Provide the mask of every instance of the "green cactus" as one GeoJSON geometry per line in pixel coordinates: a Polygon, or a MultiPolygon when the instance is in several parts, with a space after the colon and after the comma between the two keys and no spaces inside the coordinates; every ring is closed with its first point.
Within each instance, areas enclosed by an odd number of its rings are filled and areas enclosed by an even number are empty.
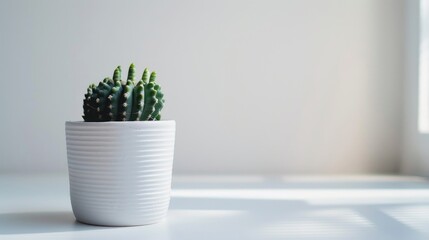
{"type": "Polygon", "coordinates": [[[109,120],[112,121],[116,121],[118,118],[118,113],[120,98],[120,96],[122,92],[122,86],[121,81],[115,81],[114,86],[113,86],[111,91],[110,94],[107,99],[108,103],[108,110],[107,115],[109,116],[109,120]]]}
{"type": "Polygon", "coordinates": [[[135,79],[135,67],[133,63],[132,63],[129,68],[128,75],[128,76],[127,80],[134,81],[135,79]]]}
{"type": "Polygon", "coordinates": [[[134,86],[133,93],[132,108],[131,115],[129,120],[132,121],[134,121],[139,120],[142,112],[144,101],[144,86],[142,81],[139,81],[135,87],[134,86]]]}
{"type": "Polygon", "coordinates": [[[157,103],[156,94],[157,93],[155,89],[154,90],[155,84],[152,82],[150,82],[144,85],[144,104],[141,116],[140,115],[140,119],[141,121],[150,120],[151,116],[151,115],[155,110],[155,104],[157,103]]]}
{"type": "Polygon", "coordinates": [[[134,85],[133,81],[129,80],[128,80],[126,84],[122,86],[123,90],[120,98],[120,102],[118,107],[119,109],[119,113],[118,120],[121,121],[128,121],[130,118],[132,110],[132,102],[133,98],[132,97],[134,85]]]}
{"type": "Polygon", "coordinates": [[[113,76],[113,80],[114,82],[119,81],[121,81],[121,66],[118,66],[115,70],[113,76]]]}
{"type": "Polygon", "coordinates": [[[87,92],[83,101],[84,115],[81,117],[83,117],[85,121],[90,121],[97,118],[97,115],[96,110],[97,106],[92,104],[91,98],[96,88],[95,84],[90,84],[88,88],[87,87],[87,92]]]}
{"type": "Polygon", "coordinates": [[[151,114],[151,118],[158,119],[158,120],[160,119],[160,115],[159,114],[162,109],[164,106],[164,101],[163,97],[164,95],[161,91],[161,87],[159,85],[155,85],[154,89],[157,91],[156,95],[157,101],[154,107],[155,109],[153,113],[151,114]]]}
{"type": "Polygon", "coordinates": [[[131,64],[128,71],[127,81],[121,80],[121,67],[119,66],[114,70],[113,78],[106,78],[97,85],[93,84],[89,85],[83,101],[83,108],[84,112],[83,119],[88,122],[113,121],[134,121],[161,120],[160,112],[164,106],[164,95],[161,91],[161,87],[156,82],[156,72],[149,73],[149,69],[145,68],[141,80],[135,82],[135,65],[131,64]]]}
{"type": "Polygon", "coordinates": [[[142,79],[143,84],[147,84],[148,82],[148,74],[149,76],[148,72],[149,72],[148,68],[145,68],[143,73],[142,77],[141,81],[142,79]]]}

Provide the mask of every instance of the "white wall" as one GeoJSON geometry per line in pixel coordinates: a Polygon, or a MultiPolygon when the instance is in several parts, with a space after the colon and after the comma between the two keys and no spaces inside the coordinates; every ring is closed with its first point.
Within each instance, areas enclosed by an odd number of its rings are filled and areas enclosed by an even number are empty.
{"type": "Polygon", "coordinates": [[[0,69],[3,89],[0,98],[2,104],[0,132],[0,172],[66,171],[66,159],[64,133],[64,120],[81,120],[81,99],[88,83],[100,81],[104,77],[111,74],[115,66],[135,62],[141,71],[145,65],[157,70],[167,101],[163,117],[177,120],[177,146],[175,164],[175,173],[388,173],[398,171],[400,154],[403,74],[403,38],[404,30],[403,1],[387,0],[353,0],[227,1],[33,1],[0,1],[0,69]]]}
{"type": "Polygon", "coordinates": [[[405,61],[404,96],[404,112],[403,116],[404,121],[403,134],[403,148],[401,166],[401,172],[407,174],[414,174],[418,175],[429,176],[429,134],[420,132],[418,122],[419,110],[419,64],[420,24],[419,15],[420,17],[419,1],[406,1],[406,39],[405,43],[406,49],[405,61]]]}

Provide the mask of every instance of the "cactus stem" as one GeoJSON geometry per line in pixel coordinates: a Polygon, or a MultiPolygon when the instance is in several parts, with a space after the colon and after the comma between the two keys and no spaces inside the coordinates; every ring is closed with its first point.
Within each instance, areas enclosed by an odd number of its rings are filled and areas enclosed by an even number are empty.
{"type": "Polygon", "coordinates": [[[132,63],[129,68],[128,75],[128,76],[127,80],[129,80],[134,82],[135,78],[135,67],[134,63],[132,63]]]}
{"type": "Polygon", "coordinates": [[[148,81],[149,76],[148,73],[149,72],[148,68],[145,68],[141,79],[143,82],[143,83],[147,83],[148,81]]]}
{"type": "Polygon", "coordinates": [[[156,72],[152,72],[150,75],[149,80],[149,82],[155,82],[155,81],[157,74],[156,76],[156,72]]]}
{"type": "Polygon", "coordinates": [[[116,81],[120,81],[121,79],[121,68],[119,65],[115,70],[113,75],[113,79],[114,83],[116,81]]]}

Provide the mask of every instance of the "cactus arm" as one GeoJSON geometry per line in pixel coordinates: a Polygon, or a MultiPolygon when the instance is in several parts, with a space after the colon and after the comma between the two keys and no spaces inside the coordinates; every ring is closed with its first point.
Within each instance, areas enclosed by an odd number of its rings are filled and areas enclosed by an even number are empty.
{"type": "Polygon", "coordinates": [[[114,71],[113,78],[113,82],[120,81],[121,79],[121,68],[119,65],[114,71]]]}
{"type": "Polygon", "coordinates": [[[126,84],[122,86],[122,92],[120,96],[120,100],[118,108],[118,115],[117,120],[122,121],[126,121],[130,119],[132,108],[133,92],[134,84],[132,80],[128,80],[126,84]]]}
{"type": "Polygon", "coordinates": [[[108,77],[107,77],[105,78],[104,78],[103,82],[111,86],[111,88],[114,84],[114,81],[112,79],[108,77]]]}
{"type": "Polygon", "coordinates": [[[140,120],[152,120],[156,118],[160,111],[163,107],[163,96],[162,92],[157,93],[160,88],[158,84],[157,86],[155,82],[156,78],[156,72],[152,72],[150,75],[149,80],[147,84],[145,84],[144,101],[144,105],[142,114],[140,118],[140,120]]]}
{"type": "MultiPolygon", "coordinates": [[[[117,107],[117,111],[115,111],[111,114],[113,115],[115,120],[124,121],[125,121],[129,120],[131,115],[132,109],[134,81],[135,77],[135,65],[132,63],[129,68],[128,73],[127,81],[121,82],[119,77],[116,78],[116,82],[120,82],[121,84],[121,90],[122,90],[119,96],[119,99],[117,107]]],[[[121,70],[119,66],[117,72],[116,69],[114,75],[121,70]]],[[[115,96],[112,96],[112,99],[116,102],[115,96]]],[[[112,107],[115,110],[113,105],[115,104],[113,102],[112,107]]]]}
{"type": "Polygon", "coordinates": [[[120,99],[121,94],[122,90],[122,86],[120,81],[115,81],[114,86],[113,86],[109,95],[107,99],[108,104],[107,105],[107,115],[109,118],[109,120],[113,121],[117,120],[118,116],[118,110],[120,99]]]}
{"type": "Polygon", "coordinates": [[[157,102],[156,93],[157,93],[155,89],[154,90],[155,84],[152,82],[150,82],[144,85],[144,104],[142,113],[139,120],[148,120],[151,118],[151,114],[155,111],[155,105],[157,102]]]}
{"type": "Polygon", "coordinates": [[[85,95],[85,99],[89,98],[92,94],[93,92],[93,88],[94,90],[95,86],[94,84],[90,84],[87,89],[87,93],[85,95]]]}
{"type": "Polygon", "coordinates": [[[109,84],[109,80],[110,79],[106,78],[97,86],[97,97],[95,100],[97,105],[97,109],[98,117],[99,121],[105,121],[110,119],[107,116],[107,112],[106,108],[107,104],[107,100],[113,86],[109,84]]]}
{"type": "Polygon", "coordinates": [[[156,75],[157,77],[156,72],[152,72],[149,79],[149,82],[151,82],[155,83],[156,77],[156,75]]]}
{"type": "Polygon", "coordinates": [[[97,121],[96,116],[97,116],[96,107],[97,106],[93,105],[92,104],[91,98],[94,93],[95,88],[96,88],[95,84],[90,84],[88,88],[87,87],[87,92],[83,101],[83,105],[84,115],[82,116],[84,120],[85,121],[90,122],[97,121]]]}
{"type": "Polygon", "coordinates": [[[85,114],[84,121],[101,121],[105,120],[105,114],[106,98],[110,91],[111,87],[111,78],[105,78],[102,82],[101,81],[97,87],[94,83],[90,85],[87,90],[87,94],[85,94],[84,107],[84,116],[85,114]]]}
{"type": "Polygon", "coordinates": [[[132,63],[129,68],[128,72],[128,76],[127,80],[133,81],[134,83],[135,77],[135,65],[132,63]]]}
{"type": "Polygon", "coordinates": [[[157,101],[154,107],[154,111],[151,115],[152,118],[156,119],[156,118],[159,114],[164,106],[164,104],[165,100],[163,98],[164,94],[162,93],[161,88],[159,85],[155,85],[154,89],[157,91],[156,95],[157,101]]]}
{"type": "Polygon", "coordinates": [[[89,104],[90,108],[92,108],[95,113],[94,114],[94,121],[103,121],[105,107],[106,105],[106,98],[109,91],[109,85],[101,81],[98,86],[96,86],[93,90],[93,92],[89,100],[89,104]]]}
{"type": "Polygon", "coordinates": [[[133,94],[132,109],[130,117],[130,119],[128,120],[132,121],[139,120],[140,117],[143,109],[144,93],[143,95],[144,89],[143,82],[141,79],[136,85],[133,90],[133,94]]]}
{"type": "Polygon", "coordinates": [[[143,84],[147,84],[148,82],[149,73],[147,72],[149,72],[148,68],[145,68],[141,79],[143,82],[143,84]]]}
{"type": "Polygon", "coordinates": [[[88,102],[88,105],[91,110],[93,115],[92,116],[93,121],[100,121],[99,114],[100,111],[98,102],[97,102],[99,90],[97,86],[96,88],[94,88],[91,96],[88,102]]]}

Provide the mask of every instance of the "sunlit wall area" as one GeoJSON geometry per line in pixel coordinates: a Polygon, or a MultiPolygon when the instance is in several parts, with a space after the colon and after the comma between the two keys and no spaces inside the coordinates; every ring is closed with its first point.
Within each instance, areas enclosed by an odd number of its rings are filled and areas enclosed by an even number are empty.
{"type": "Polygon", "coordinates": [[[419,1],[406,1],[406,25],[405,44],[406,48],[404,62],[405,69],[404,82],[404,112],[403,117],[404,121],[403,128],[403,142],[401,168],[401,172],[407,174],[416,174],[425,176],[429,176],[429,110],[427,109],[429,105],[429,66],[426,65],[429,63],[429,50],[428,46],[429,32],[429,1],[425,0],[419,1]]]}
{"type": "Polygon", "coordinates": [[[66,172],[64,120],[81,120],[83,95],[88,84],[102,80],[119,64],[125,66],[134,61],[140,71],[146,66],[157,71],[165,93],[166,103],[163,118],[177,120],[176,152],[174,166],[175,173],[246,173],[250,174],[325,173],[395,173],[399,171],[402,145],[402,134],[405,16],[404,1],[386,0],[356,0],[220,1],[0,1],[0,67],[4,89],[0,96],[2,104],[0,131],[0,172],[66,172]]]}

